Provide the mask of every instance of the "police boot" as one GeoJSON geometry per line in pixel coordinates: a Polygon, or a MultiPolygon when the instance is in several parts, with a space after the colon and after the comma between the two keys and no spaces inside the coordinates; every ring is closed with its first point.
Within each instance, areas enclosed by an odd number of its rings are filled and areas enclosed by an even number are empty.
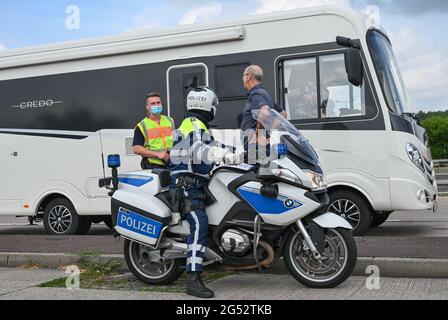
{"type": "Polygon", "coordinates": [[[201,279],[201,273],[199,272],[189,272],[187,278],[187,283],[186,294],[201,298],[213,298],[214,296],[214,292],[206,287],[203,283],[201,279]]]}

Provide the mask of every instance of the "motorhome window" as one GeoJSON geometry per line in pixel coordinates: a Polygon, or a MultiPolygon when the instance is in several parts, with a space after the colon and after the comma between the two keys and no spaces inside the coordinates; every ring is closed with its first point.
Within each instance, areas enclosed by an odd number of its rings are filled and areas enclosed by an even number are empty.
{"type": "Polygon", "coordinates": [[[215,71],[215,78],[216,88],[218,96],[221,101],[243,99],[247,98],[246,91],[242,85],[241,76],[244,71],[250,64],[248,63],[237,63],[239,64],[224,65],[216,66],[215,71]]]}
{"type": "Polygon", "coordinates": [[[321,110],[320,114],[322,119],[329,118],[353,117],[360,116],[366,116],[366,103],[364,87],[356,87],[349,83],[345,67],[344,54],[334,54],[334,55],[319,56],[320,88],[320,106],[321,110]]]}
{"type": "Polygon", "coordinates": [[[383,34],[375,30],[371,30],[367,37],[370,50],[375,66],[378,78],[382,88],[389,109],[393,112],[399,114],[406,112],[407,108],[407,96],[403,80],[390,42],[383,34]]]}
{"type": "Polygon", "coordinates": [[[344,53],[331,53],[312,57],[296,58],[282,61],[281,66],[282,66],[283,100],[289,119],[295,121],[318,121],[326,119],[331,119],[369,117],[375,114],[374,102],[370,90],[365,82],[361,87],[356,87],[349,83],[345,67],[344,53]]]}
{"type": "Polygon", "coordinates": [[[283,65],[284,100],[286,110],[291,120],[318,119],[318,99],[317,90],[316,57],[308,58],[285,60],[283,65]]]}

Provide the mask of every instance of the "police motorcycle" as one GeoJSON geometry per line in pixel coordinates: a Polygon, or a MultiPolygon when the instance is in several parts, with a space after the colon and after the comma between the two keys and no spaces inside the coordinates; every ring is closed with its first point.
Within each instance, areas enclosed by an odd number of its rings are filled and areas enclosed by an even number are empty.
{"type": "MultiPolygon", "coordinates": [[[[207,190],[206,210],[209,221],[209,237],[204,259],[204,265],[219,264],[226,270],[260,270],[268,268],[282,257],[290,274],[299,282],[310,288],[332,288],[341,284],[351,275],[357,260],[357,247],[351,232],[352,226],[341,217],[326,211],[329,202],[324,177],[317,154],[309,143],[291,123],[272,109],[267,116],[255,111],[252,116],[264,125],[272,141],[277,133],[279,143],[271,146],[271,159],[255,165],[219,165],[212,171],[207,190]]],[[[110,188],[112,216],[115,231],[125,239],[124,256],[130,271],[140,280],[150,285],[168,284],[176,280],[184,271],[188,248],[186,242],[190,229],[187,221],[182,219],[176,195],[183,188],[169,189],[171,179],[169,170],[147,170],[117,175],[117,169],[120,165],[119,156],[110,155],[107,160],[113,177],[101,180],[99,185],[110,188]]]]}

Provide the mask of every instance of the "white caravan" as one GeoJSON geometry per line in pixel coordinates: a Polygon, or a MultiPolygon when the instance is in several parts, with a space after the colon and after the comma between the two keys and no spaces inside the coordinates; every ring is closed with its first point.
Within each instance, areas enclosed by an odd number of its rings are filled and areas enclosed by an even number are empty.
{"type": "Polygon", "coordinates": [[[160,91],[168,113],[179,124],[185,112],[184,100],[190,88],[208,83],[219,94],[220,103],[216,121],[217,129],[238,129],[247,97],[242,85],[243,69],[250,64],[259,64],[265,71],[264,85],[287,110],[289,119],[316,147],[326,174],[331,198],[330,210],[345,217],[355,229],[355,234],[362,235],[371,227],[382,224],[391,212],[399,210],[437,210],[437,190],[433,166],[425,132],[410,115],[405,89],[387,34],[380,29],[366,25],[366,18],[353,11],[332,6],[324,6],[302,10],[247,17],[243,19],[210,24],[184,26],[171,29],[132,32],[117,36],[0,52],[0,176],[3,182],[0,192],[0,214],[32,217],[36,219],[43,219],[49,233],[68,234],[87,232],[92,221],[108,220],[110,213],[110,200],[98,184],[98,180],[108,174],[104,166],[106,155],[113,153],[120,154],[122,161],[121,172],[139,169],[140,158],[132,154],[133,127],[145,116],[144,100],[148,91],[160,91]]]}

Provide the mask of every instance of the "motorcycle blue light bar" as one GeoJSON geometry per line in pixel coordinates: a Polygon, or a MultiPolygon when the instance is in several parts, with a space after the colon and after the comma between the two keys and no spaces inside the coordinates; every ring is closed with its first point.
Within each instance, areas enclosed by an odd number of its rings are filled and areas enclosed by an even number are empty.
{"type": "Polygon", "coordinates": [[[277,148],[277,152],[279,156],[283,156],[287,155],[288,151],[288,148],[286,144],[278,144],[277,148]]]}
{"type": "Polygon", "coordinates": [[[116,154],[112,155],[108,155],[108,167],[111,168],[116,168],[120,167],[121,163],[120,162],[120,156],[116,154]]]}

